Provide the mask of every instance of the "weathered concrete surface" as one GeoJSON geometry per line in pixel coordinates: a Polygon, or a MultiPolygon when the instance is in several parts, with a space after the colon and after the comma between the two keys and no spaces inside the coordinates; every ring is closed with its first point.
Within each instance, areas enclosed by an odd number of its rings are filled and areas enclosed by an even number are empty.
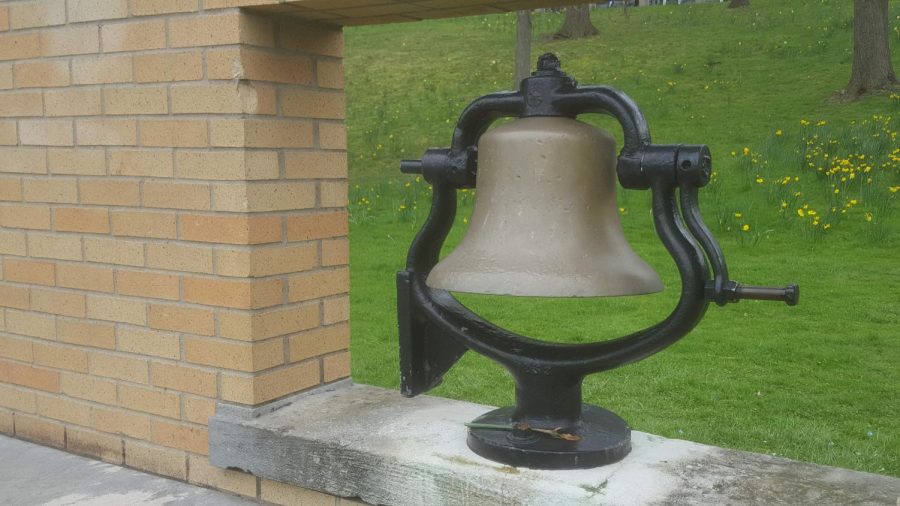
{"type": "Polygon", "coordinates": [[[361,385],[345,386],[299,395],[272,412],[244,412],[223,406],[210,425],[211,460],[217,466],[243,469],[259,476],[347,497],[358,497],[371,504],[404,505],[540,505],[559,504],[650,505],[771,504],[810,505],[896,505],[900,494],[900,479],[719,448],[633,432],[633,452],[620,463],[595,469],[572,471],[543,471],[505,467],[482,458],[467,450],[465,422],[491,409],[487,406],[425,396],[407,400],[394,391],[361,385]]]}
{"type": "Polygon", "coordinates": [[[197,506],[235,506],[257,504],[231,495],[147,474],[7,437],[0,436],[0,505],[30,506],[35,505],[58,506],[138,506],[184,505],[197,506]]]}

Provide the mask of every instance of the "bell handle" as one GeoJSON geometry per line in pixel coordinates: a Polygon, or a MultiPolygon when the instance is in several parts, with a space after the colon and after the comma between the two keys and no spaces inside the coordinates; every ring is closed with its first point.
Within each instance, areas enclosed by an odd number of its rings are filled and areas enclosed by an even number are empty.
{"type": "Polygon", "coordinates": [[[643,114],[633,99],[623,92],[615,88],[607,86],[583,86],[570,91],[565,89],[559,90],[554,98],[553,105],[562,113],[568,116],[575,117],[581,114],[592,113],[606,114],[616,119],[622,127],[624,136],[624,144],[620,156],[634,155],[640,152],[647,146],[651,144],[651,139],[647,122],[643,114]]]}

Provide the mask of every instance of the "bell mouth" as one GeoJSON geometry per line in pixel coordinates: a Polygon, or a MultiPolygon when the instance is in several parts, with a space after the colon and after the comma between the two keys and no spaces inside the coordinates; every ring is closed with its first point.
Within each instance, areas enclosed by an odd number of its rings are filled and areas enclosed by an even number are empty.
{"type": "Polygon", "coordinates": [[[606,297],[645,295],[661,292],[665,287],[657,274],[651,268],[610,271],[608,267],[595,272],[576,274],[550,271],[544,272],[526,272],[484,268],[472,269],[470,265],[460,265],[456,259],[449,257],[433,268],[426,281],[426,285],[432,288],[454,292],[478,294],[529,297],[606,297]]]}

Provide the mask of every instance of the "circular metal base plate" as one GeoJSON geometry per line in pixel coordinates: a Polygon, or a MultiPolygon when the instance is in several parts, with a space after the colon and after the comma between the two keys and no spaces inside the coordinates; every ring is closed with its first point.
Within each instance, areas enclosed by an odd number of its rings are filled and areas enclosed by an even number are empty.
{"type": "MultiPolygon", "coordinates": [[[[574,427],[564,428],[566,432],[580,436],[580,441],[567,441],[531,431],[514,431],[470,428],[467,443],[470,449],[482,457],[511,466],[538,469],[575,469],[596,467],[617,462],[626,456],[631,450],[630,429],[622,418],[608,410],[585,404],[582,409],[581,421],[574,427]]],[[[478,423],[512,426],[521,421],[512,419],[514,408],[506,407],[489,412],[472,421],[478,423]]],[[[534,427],[552,429],[557,427],[545,427],[538,421],[524,420],[534,427]]]]}

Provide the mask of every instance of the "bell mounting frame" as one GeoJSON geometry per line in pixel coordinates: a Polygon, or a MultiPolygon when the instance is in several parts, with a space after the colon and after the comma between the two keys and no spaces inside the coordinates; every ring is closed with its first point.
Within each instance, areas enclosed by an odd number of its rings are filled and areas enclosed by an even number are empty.
{"type": "Polygon", "coordinates": [[[630,430],[625,421],[605,409],[582,403],[581,384],[585,376],[647,358],[682,338],[696,326],[712,301],[721,306],[744,299],[777,300],[794,306],[800,297],[797,285],[777,288],[746,286],[729,279],[724,255],[700,215],[698,190],[709,182],[712,168],[711,153],[706,145],[652,145],[646,120],[634,101],[622,92],[608,86],[580,86],[560,69],[560,60],[552,53],[539,57],[537,71],[522,81],[519,91],[490,94],[475,100],[463,111],[456,126],[450,148],[429,148],[421,159],[400,162],[403,174],[421,174],[433,187],[433,199],[429,215],[409,248],[406,269],[397,274],[401,378],[401,393],[409,398],[431,390],[468,349],[504,365],[516,382],[516,406],[494,410],[475,420],[467,439],[470,449],[483,457],[509,465],[541,469],[590,468],[622,460],[631,449],[630,430]],[[672,313],[658,324],[616,339],[577,345],[543,342],[502,329],[474,314],[446,291],[426,286],[427,276],[439,260],[440,250],[453,224],[457,209],[456,190],[477,187],[477,141],[496,119],[542,116],[576,117],[586,113],[608,114],[619,122],[624,132],[624,145],[618,156],[616,169],[619,183],[627,189],[652,191],[652,214],[657,234],[679,269],[682,295],[672,313]],[[532,428],[556,429],[576,437],[567,439],[549,436],[532,428]]]}

